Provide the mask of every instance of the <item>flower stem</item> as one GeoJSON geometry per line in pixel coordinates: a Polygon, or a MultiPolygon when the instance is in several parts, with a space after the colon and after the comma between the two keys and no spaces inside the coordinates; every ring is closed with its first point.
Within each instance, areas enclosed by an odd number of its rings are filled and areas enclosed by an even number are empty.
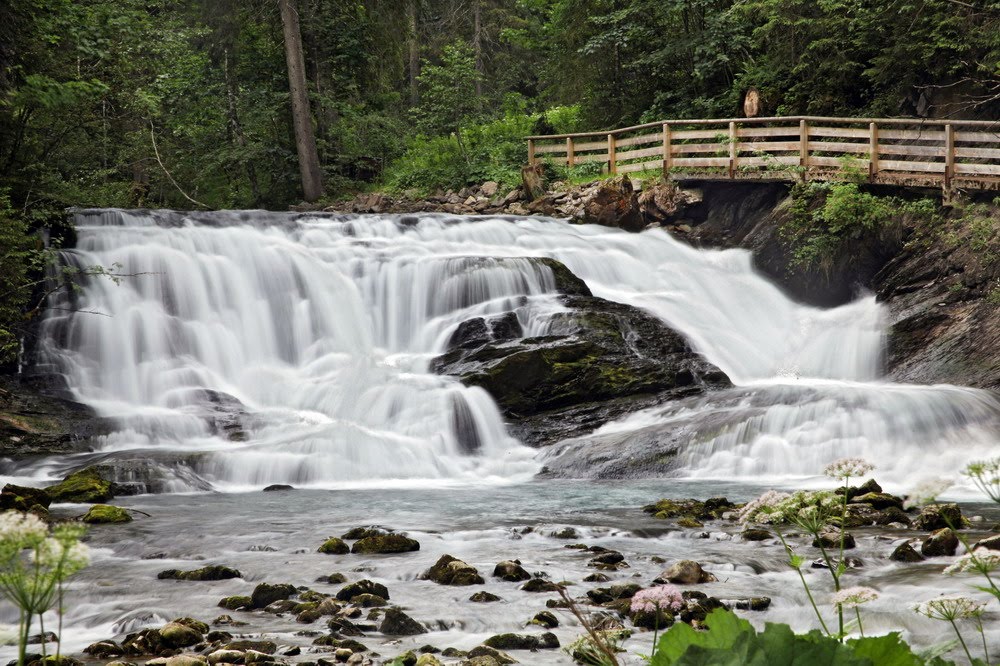
{"type": "Polygon", "coordinates": [[[858,622],[859,631],[862,638],[864,638],[863,626],[859,609],[856,605],[854,608],[858,622]]]}
{"type": "MultiPolygon", "coordinates": [[[[800,568],[793,565],[789,564],[795,569],[799,576],[805,591],[823,630],[827,635],[831,635],[829,630],[820,612],[809,587],[800,568]]],[[[793,552],[780,531],[779,529],[774,529],[784,547],[790,559],[793,557],[793,552]]]]}
{"type": "Polygon", "coordinates": [[[953,618],[948,620],[952,626],[971,664],[974,660],[953,618]]]}

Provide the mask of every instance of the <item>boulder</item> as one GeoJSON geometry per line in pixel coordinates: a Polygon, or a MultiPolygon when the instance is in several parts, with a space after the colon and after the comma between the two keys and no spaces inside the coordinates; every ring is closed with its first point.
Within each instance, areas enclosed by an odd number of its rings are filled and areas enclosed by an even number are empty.
{"type": "Polygon", "coordinates": [[[959,543],[958,537],[952,529],[947,527],[932,532],[931,535],[924,540],[921,546],[921,554],[928,557],[945,556],[950,556],[955,554],[959,543]]]}
{"type": "Polygon", "coordinates": [[[535,615],[529,623],[530,624],[535,624],[543,627],[547,629],[552,629],[559,626],[559,622],[555,615],[549,611],[541,611],[535,615]]]}
{"type": "Polygon", "coordinates": [[[253,607],[253,602],[250,596],[229,596],[220,600],[217,605],[228,610],[232,610],[249,609],[253,607]]]}
{"type": "Polygon", "coordinates": [[[536,592],[557,592],[563,587],[558,584],[541,578],[533,578],[520,587],[522,591],[538,593],[536,592]]]}
{"type": "Polygon", "coordinates": [[[672,565],[661,573],[654,582],[660,584],[668,582],[670,583],[690,585],[717,581],[714,575],[704,570],[700,564],[691,560],[682,560],[672,565]]]}
{"type": "Polygon", "coordinates": [[[251,604],[254,609],[262,609],[277,601],[289,599],[293,595],[297,594],[297,589],[293,586],[289,584],[277,584],[261,583],[255,587],[251,595],[251,604]]]}
{"type": "Polygon", "coordinates": [[[173,569],[160,572],[157,576],[158,579],[166,579],[192,581],[214,581],[238,578],[242,578],[242,574],[238,570],[228,567],[220,565],[211,565],[197,570],[184,571],[173,569]]]}
{"type": "Polygon", "coordinates": [[[359,596],[365,594],[375,595],[384,599],[390,599],[389,591],[386,586],[367,579],[364,579],[347,585],[340,590],[336,595],[336,599],[340,601],[350,601],[359,596]]]}
{"type": "Polygon", "coordinates": [[[89,511],[80,519],[84,522],[90,524],[101,524],[124,523],[131,522],[133,519],[127,510],[120,507],[102,504],[97,504],[90,507],[89,511]]]}
{"type": "Polygon", "coordinates": [[[593,193],[584,201],[582,215],[574,221],[584,224],[595,224],[623,229],[627,231],[638,232],[645,228],[646,224],[641,213],[638,196],[634,191],[631,180],[626,174],[608,180],[602,181],[593,193]]]}
{"type": "Polygon", "coordinates": [[[973,545],[973,551],[981,548],[996,551],[1000,551],[1000,535],[995,535],[993,536],[984,538],[980,540],[973,545]]]}
{"type": "Polygon", "coordinates": [[[469,661],[462,663],[467,664],[473,663],[477,666],[488,664],[488,661],[474,661],[477,659],[491,659],[493,663],[502,665],[507,664],[518,663],[515,659],[501,650],[484,645],[479,645],[468,652],[469,661]]]}
{"type": "Polygon", "coordinates": [[[170,622],[160,629],[160,635],[163,645],[169,648],[180,648],[192,646],[202,641],[202,634],[190,627],[177,622],[170,622]]]}
{"type": "Polygon", "coordinates": [[[112,640],[104,640],[92,644],[86,647],[83,652],[97,659],[105,659],[123,656],[125,653],[121,645],[112,640]]]}
{"type": "Polygon", "coordinates": [[[420,546],[417,541],[401,534],[391,533],[380,535],[364,537],[355,542],[351,549],[352,554],[386,554],[410,552],[419,550],[420,546]]]}
{"type": "Polygon", "coordinates": [[[773,538],[773,534],[769,530],[761,528],[746,528],[741,534],[741,538],[746,541],[762,541],[773,538]]]}
{"type": "Polygon", "coordinates": [[[482,196],[491,198],[495,196],[499,189],[499,184],[495,181],[487,181],[482,184],[480,188],[480,192],[482,196]]]}
{"type": "Polygon", "coordinates": [[[506,560],[498,563],[495,567],[493,572],[493,576],[508,582],[518,582],[530,580],[531,576],[521,565],[520,560],[506,560]]]}
{"type": "Polygon", "coordinates": [[[484,580],[475,567],[463,561],[446,554],[442,556],[429,570],[424,573],[423,577],[442,585],[464,586],[468,585],[483,584],[484,580]]]}
{"type": "Polygon", "coordinates": [[[69,475],[61,482],[45,489],[52,502],[59,503],[67,502],[82,503],[97,503],[104,502],[113,498],[112,483],[102,478],[94,468],[86,468],[69,475]]]}
{"type": "Polygon", "coordinates": [[[913,548],[909,541],[905,541],[895,548],[889,557],[889,559],[900,562],[906,562],[910,563],[923,561],[925,558],[913,548]]]}
{"type": "Polygon", "coordinates": [[[903,510],[903,499],[890,494],[879,492],[869,492],[853,497],[851,503],[867,504],[878,510],[886,509],[892,507],[903,510]]]}
{"type": "Polygon", "coordinates": [[[486,603],[499,601],[503,600],[499,596],[485,591],[480,591],[470,595],[469,601],[479,603],[486,603]]]}
{"type": "Polygon", "coordinates": [[[737,599],[732,606],[738,610],[763,611],[768,609],[771,603],[771,598],[762,596],[760,597],[752,597],[745,599],[737,599]]]}
{"type": "Polygon", "coordinates": [[[270,492],[285,491],[294,490],[293,486],[286,484],[273,484],[268,486],[267,486],[262,489],[263,492],[270,492]]]}
{"type": "Polygon", "coordinates": [[[244,653],[236,650],[230,650],[220,649],[207,654],[208,662],[214,666],[216,664],[223,663],[238,664],[243,662],[244,653]]]}
{"type": "Polygon", "coordinates": [[[427,629],[397,607],[389,607],[385,612],[379,630],[383,634],[391,636],[401,636],[422,634],[427,633],[427,629]]]}
{"type": "Polygon", "coordinates": [[[922,507],[920,513],[913,522],[913,526],[918,530],[927,531],[939,530],[943,528],[949,528],[960,529],[965,523],[960,509],[957,504],[949,503],[947,504],[932,504],[922,507]]]}
{"type": "Polygon", "coordinates": [[[341,538],[331,537],[318,548],[318,552],[326,554],[331,554],[342,555],[350,553],[351,549],[341,538]]]}
{"type": "Polygon", "coordinates": [[[554,634],[547,632],[538,636],[510,633],[494,635],[483,642],[485,646],[504,651],[513,650],[524,650],[553,649],[559,647],[559,642],[554,634]]]}
{"type": "Polygon", "coordinates": [[[835,548],[839,549],[841,542],[842,537],[844,549],[852,549],[856,547],[856,542],[854,537],[849,533],[843,533],[839,530],[830,530],[822,533],[812,542],[813,547],[820,547],[828,549],[835,548]]]}
{"type": "Polygon", "coordinates": [[[6,484],[0,492],[0,512],[8,510],[14,510],[26,512],[37,506],[47,509],[52,501],[45,489],[35,488],[6,484]]]}
{"type": "Polygon", "coordinates": [[[277,650],[277,645],[275,642],[266,640],[248,640],[244,639],[230,642],[225,645],[223,649],[240,651],[244,652],[250,650],[265,654],[274,654],[277,650]]]}

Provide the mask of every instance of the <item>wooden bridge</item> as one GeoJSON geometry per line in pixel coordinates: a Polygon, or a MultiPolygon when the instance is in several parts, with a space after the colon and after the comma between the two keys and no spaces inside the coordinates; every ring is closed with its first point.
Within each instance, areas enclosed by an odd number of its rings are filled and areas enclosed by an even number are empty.
{"type": "Polygon", "coordinates": [[[707,120],[670,120],[607,131],[526,137],[530,165],[549,160],[572,167],[596,161],[609,173],[660,171],[676,179],[821,180],[863,178],[871,182],[915,186],[940,186],[946,189],[1000,189],[1000,121],[841,118],[798,116],[707,120]]]}

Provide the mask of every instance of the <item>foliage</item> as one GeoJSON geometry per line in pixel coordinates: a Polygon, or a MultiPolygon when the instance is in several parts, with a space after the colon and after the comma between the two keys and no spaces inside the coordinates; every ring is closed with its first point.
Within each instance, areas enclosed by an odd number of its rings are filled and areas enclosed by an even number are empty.
{"type": "Polygon", "coordinates": [[[11,209],[9,197],[0,191],[0,366],[10,362],[17,356],[21,338],[20,334],[23,314],[28,305],[32,290],[29,272],[37,251],[27,233],[27,224],[11,209]]]}

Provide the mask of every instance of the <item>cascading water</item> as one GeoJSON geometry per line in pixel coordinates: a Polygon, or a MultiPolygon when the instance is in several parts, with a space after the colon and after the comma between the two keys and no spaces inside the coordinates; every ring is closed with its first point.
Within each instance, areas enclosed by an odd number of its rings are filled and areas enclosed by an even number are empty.
{"type": "MultiPolygon", "coordinates": [[[[841,308],[821,310],[796,304],[754,271],[747,251],[698,251],[657,230],[636,234],[551,220],[383,216],[335,217],[254,212],[195,214],[83,211],[77,214],[79,247],[66,255],[75,265],[118,265],[131,276],[119,284],[92,278],[71,308],[110,316],[53,310],[44,323],[40,358],[63,373],[77,398],[120,420],[118,431],[104,440],[103,453],[170,454],[216,487],[240,488],[271,483],[338,485],[377,481],[525,479],[538,469],[532,452],[507,435],[499,411],[486,392],[428,372],[429,361],[443,350],[458,324],[473,316],[515,311],[527,337],[545,332],[548,315],[560,311],[551,270],[530,257],[555,257],[588,283],[595,295],[641,307],[662,318],[743,388],[743,398],[721,405],[707,400],[681,408],[684,419],[724,409],[732,415],[728,425],[699,433],[681,455],[686,476],[810,475],[831,458],[852,454],[875,460],[884,479],[900,482],[917,471],[916,456],[936,455],[935,472],[949,472],[995,445],[1000,404],[988,393],[967,389],[879,384],[883,331],[882,308],[869,296],[841,308]],[[240,414],[239,442],[222,436],[206,423],[206,405],[240,414]]],[[[605,428],[645,427],[680,417],[670,406],[605,428]]]]}

